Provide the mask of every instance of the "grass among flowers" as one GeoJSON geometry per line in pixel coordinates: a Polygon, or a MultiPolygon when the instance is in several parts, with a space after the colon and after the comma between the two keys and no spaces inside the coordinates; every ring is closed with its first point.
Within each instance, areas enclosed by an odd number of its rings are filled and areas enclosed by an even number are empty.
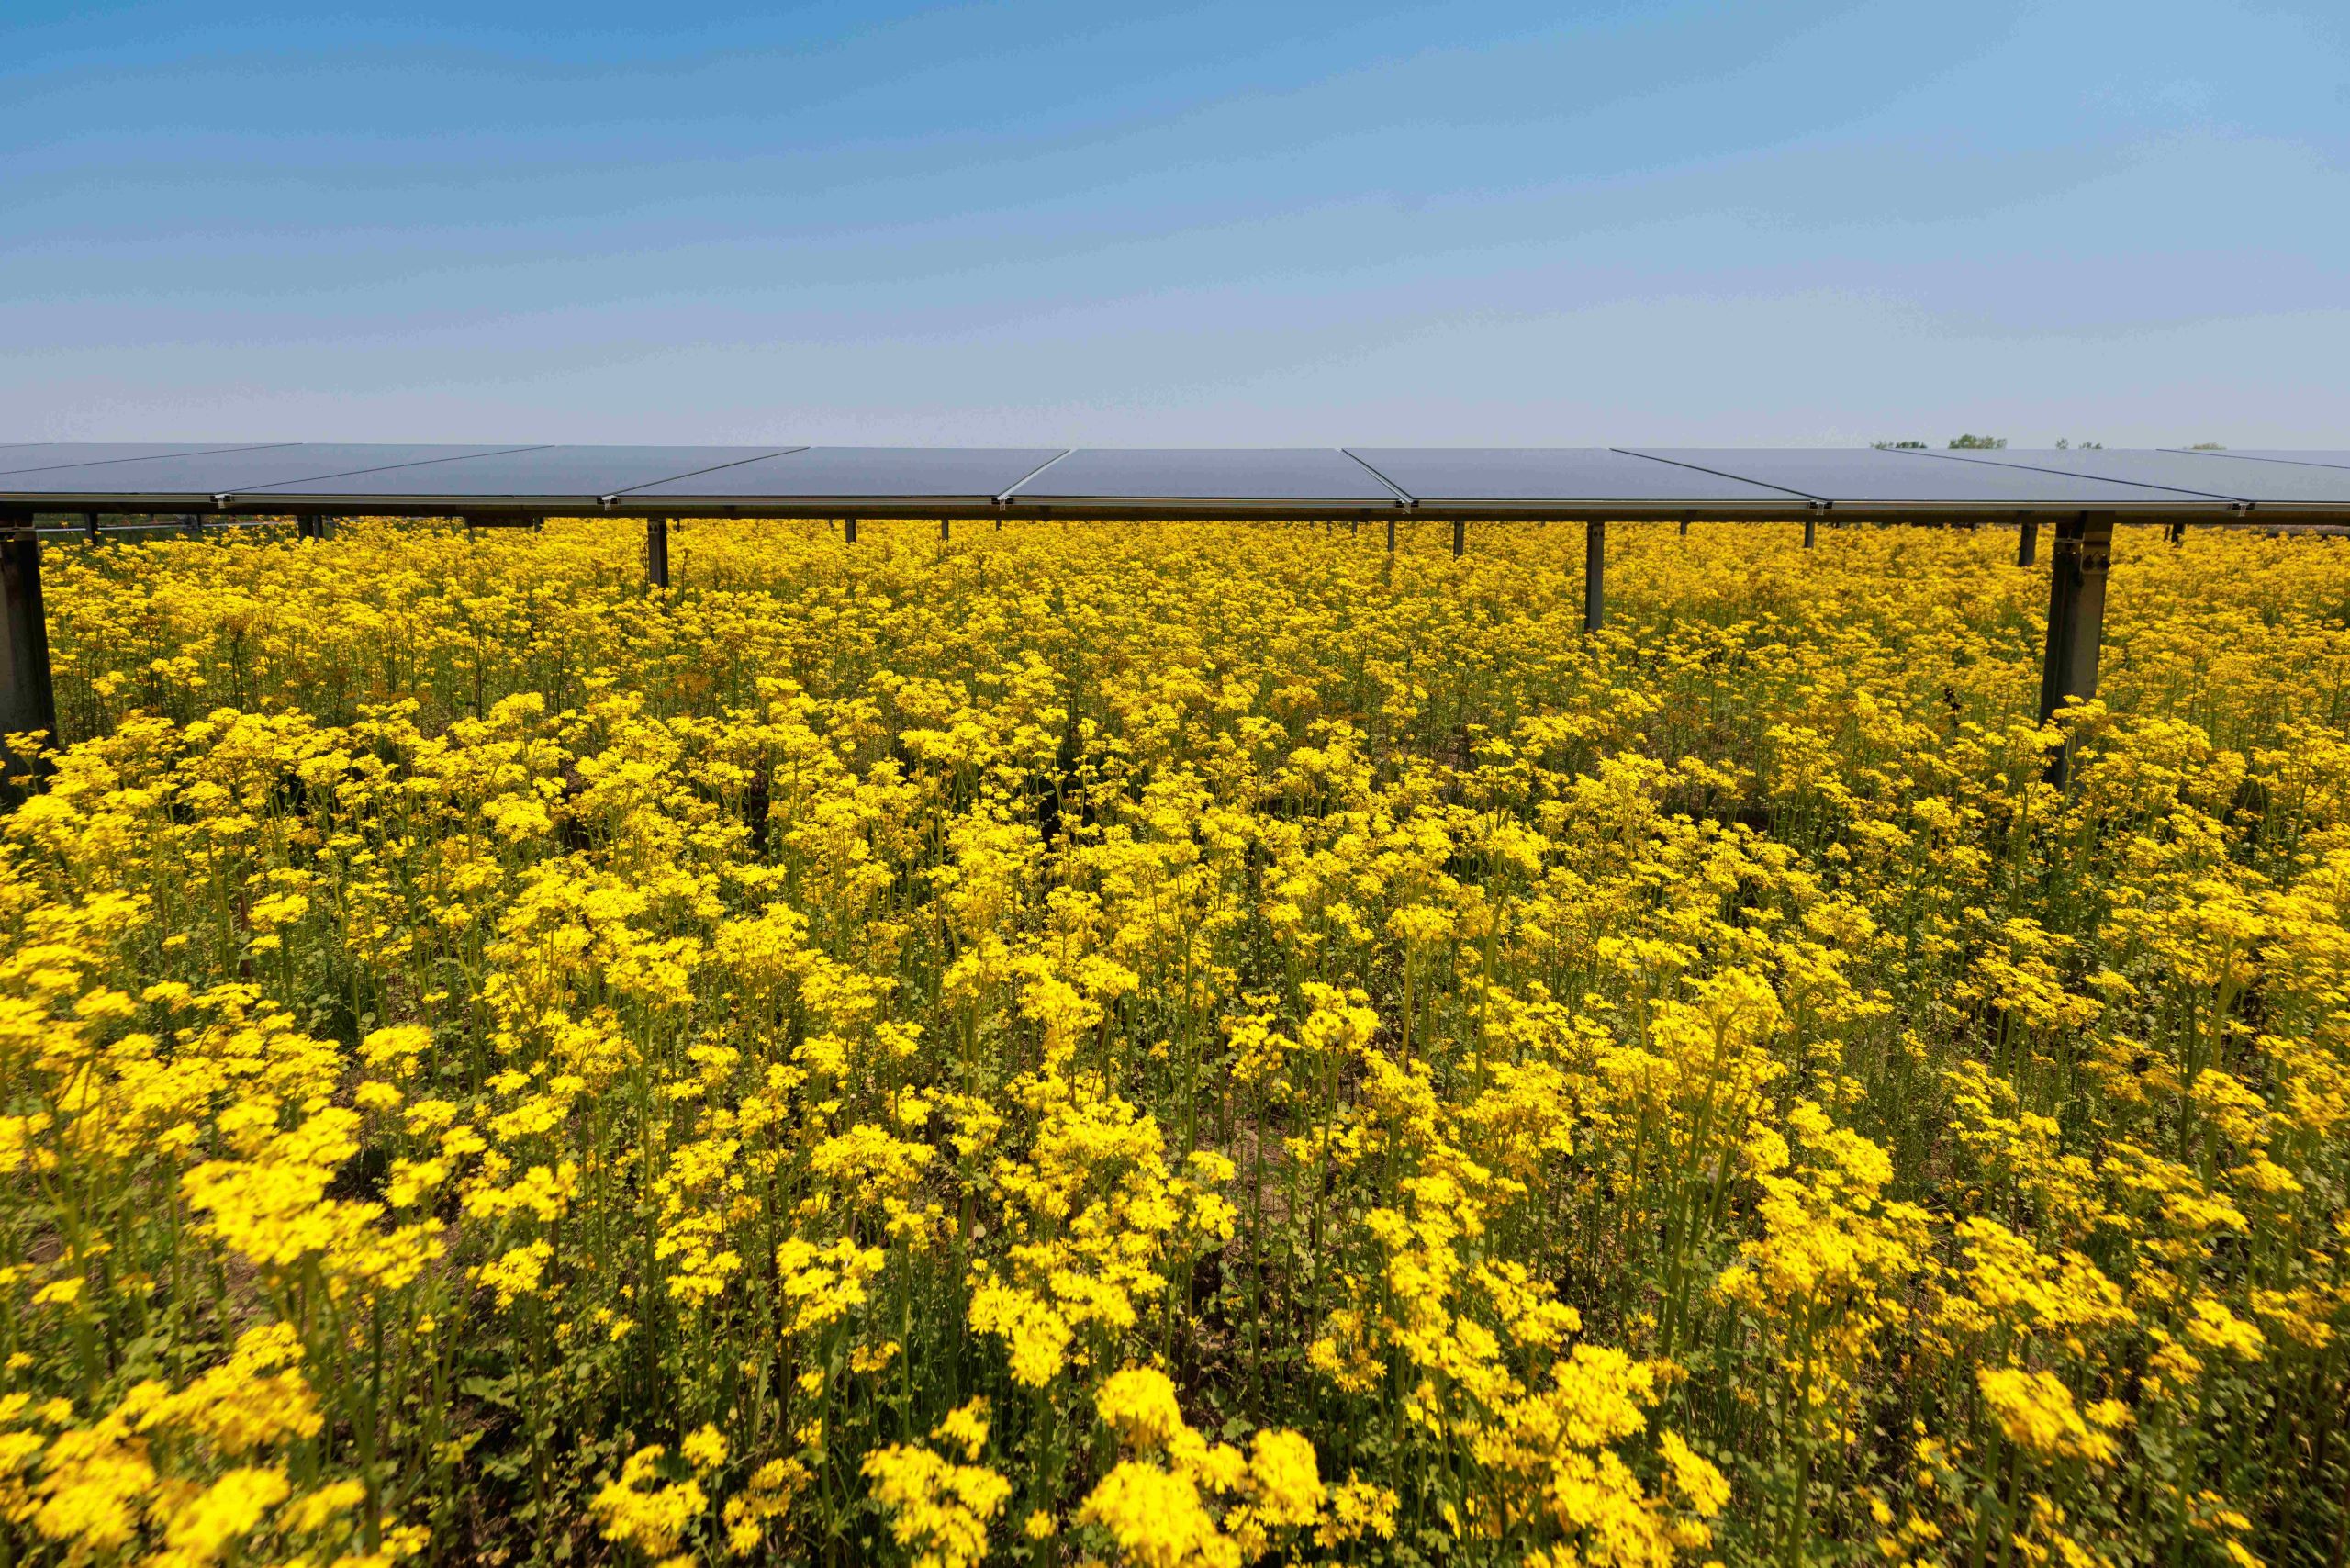
{"type": "Polygon", "coordinates": [[[678,526],[672,592],[644,590],[633,525],[585,522],[473,538],[431,525],[356,525],[324,545],[252,538],[48,552],[65,751],[46,788],[0,824],[0,1562],[1094,1562],[2232,1564],[2341,1564],[2350,1506],[2350,550],[2333,541],[2123,535],[2100,704],[2081,714],[2071,790],[2046,788],[2031,715],[2045,584],[1998,533],[1777,527],[1612,530],[1610,630],[1581,635],[1580,529],[1480,526],[1462,562],[1429,527],[1390,559],[1372,528],[869,524],[854,548],[820,524],[678,526]]]}

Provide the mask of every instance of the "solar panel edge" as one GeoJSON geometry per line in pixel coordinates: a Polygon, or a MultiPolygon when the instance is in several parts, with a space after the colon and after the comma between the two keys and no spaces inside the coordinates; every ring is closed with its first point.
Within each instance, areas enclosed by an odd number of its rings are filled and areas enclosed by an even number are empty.
{"type": "Polygon", "coordinates": [[[609,502],[658,485],[673,484],[686,478],[698,477],[705,474],[720,472],[749,463],[767,461],[778,457],[793,455],[810,450],[809,444],[804,443],[795,446],[786,446],[747,457],[645,481],[640,484],[610,491],[601,498],[609,502]]]}
{"type": "Polygon", "coordinates": [[[1069,464],[1080,475],[1070,478],[1071,469],[1061,469],[1062,481],[1073,487],[1043,492],[1032,474],[1006,493],[1006,499],[1057,506],[1149,506],[1162,508],[1212,502],[1237,505],[1408,506],[1409,497],[1351,456],[1344,448],[1288,446],[1240,448],[1163,447],[1082,447],[1070,449],[1037,473],[1069,464]],[[1302,478],[1265,484],[1269,465],[1299,461],[1330,465],[1337,473],[1307,473],[1302,478]],[[1228,469],[1229,482],[1212,485],[1195,481],[1195,472],[1220,460],[1256,471],[1242,476],[1228,469]],[[1334,482],[1319,487],[1338,474],[1364,483],[1334,482]],[[1115,470],[1123,466],[1137,477],[1121,480],[1115,470]],[[1154,488],[1153,481],[1171,479],[1174,484],[1154,488]]]}
{"type": "Polygon", "coordinates": [[[832,447],[813,445],[795,448],[752,461],[780,465],[772,472],[786,483],[730,490],[688,489],[676,494],[658,494],[680,484],[678,478],[655,481],[614,494],[616,503],[647,507],[671,504],[746,508],[767,511],[786,507],[849,510],[935,505],[957,508],[1001,502],[1006,475],[1031,475],[1066,451],[1048,447],[832,447]]]}
{"type": "Polygon", "coordinates": [[[1661,456],[1656,452],[1612,447],[1606,449],[1618,454],[1711,474],[1717,476],[1775,490],[1816,504],[1833,505],[1827,498],[1785,486],[1705,465],[1661,456]]]}
{"type": "Polygon", "coordinates": [[[1360,465],[1381,483],[1393,491],[1397,498],[1407,506],[1416,505],[1420,498],[1409,491],[1351,448],[1341,447],[1335,449],[1360,465]]]}
{"type": "Polygon", "coordinates": [[[1817,503],[1798,491],[1684,463],[1662,461],[1634,451],[1600,446],[1512,447],[1402,447],[1344,449],[1409,497],[1415,508],[1516,514],[1530,510],[1570,508],[1628,509],[1616,515],[1633,517],[1751,508],[1776,510],[1809,507],[1817,503]]]}
{"type": "Polygon", "coordinates": [[[2350,470],[2350,452],[2343,452],[2340,462],[2324,461],[2312,457],[2288,457],[2254,451],[2246,452],[2188,448],[2185,449],[2164,448],[2155,450],[2208,458],[2232,459],[2237,461],[2292,466],[2350,470]]]}
{"type": "Polygon", "coordinates": [[[1065,446],[1042,464],[1037,465],[1011,486],[997,494],[995,498],[999,504],[1008,503],[1019,491],[1022,487],[1069,456],[1078,449],[1065,446]]]}
{"type": "Polygon", "coordinates": [[[2223,492],[2193,490],[2182,487],[2161,485],[2152,481],[2124,478],[2110,475],[2085,474],[2071,470],[2001,459],[1981,454],[1912,449],[1892,449],[1903,456],[1944,460],[1964,464],[2074,477],[2092,478],[2106,482],[2203,499],[2228,501],[2242,505],[2255,505],[2249,498],[2223,492]]]}
{"type": "MultiPolygon", "coordinates": [[[[288,490],[291,487],[319,483],[328,479],[353,477],[362,475],[512,454],[516,453],[543,450],[555,443],[540,443],[456,454],[445,456],[341,470],[243,488],[234,488],[218,493],[232,499],[247,496],[260,496],[269,498],[279,498],[270,492],[288,490]]],[[[296,490],[295,495],[313,493],[296,490]]]]}
{"type": "MultiPolygon", "coordinates": [[[[168,458],[220,455],[242,452],[273,450],[302,444],[296,442],[270,442],[246,446],[198,447],[183,452],[146,453],[114,458],[92,459],[77,463],[42,465],[22,469],[0,469],[0,476],[12,476],[17,474],[52,472],[65,468],[110,466],[117,464],[151,461],[168,458]]],[[[27,445],[44,445],[51,443],[33,442],[27,445]]]]}

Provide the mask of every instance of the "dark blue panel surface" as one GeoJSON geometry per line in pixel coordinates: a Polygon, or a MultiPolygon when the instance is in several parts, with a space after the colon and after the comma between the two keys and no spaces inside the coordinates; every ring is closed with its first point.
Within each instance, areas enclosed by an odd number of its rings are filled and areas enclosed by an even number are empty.
{"type": "MultiPolygon", "coordinates": [[[[304,481],[321,481],[396,467],[409,469],[453,459],[521,449],[473,445],[344,443],[299,443],[77,465],[0,477],[0,491],[30,496],[95,494],[124,498],[208,497],[304,481]]],[[[418,480],[416,488],[426,491],[429,481],[418,480]]]]}
{"type": "MultiPolygon", "coordinates": [[[[262,449],[255,443],[36,442],[0,451],[0,474],[11,474],[48,468],[118,463],[162,456],[262,449]]],[[[291,443],[274,443],[279,450],[291,443]]]]}
{"type": "Polygon", "coordinates": [[[1136,501],[1167,499],[1398,501],[1393,490],[1341,450],[1329,448],[1297,449],[1078,449],[1017,487],[1014,498],[1025,500],[1092,499],[1136,501]]]}
{"type": "Polygon", "coordinates": [[[667,498],[721,500],[734,497],[747,502],[800,499],[926,499],[968,501],[992,498],[1058,455],[1062,448],[973,448],[813,447],[695,476],[641,486],[626,492],[622,498],[632,502],[667,498]]]}
{"type": "Polygon", "coordinates": [[[1647,448],[1640,454],[1832,501],[1897,505],[2048,506],[2077,503],[2088,507],[2176,504],[2194,498],[2113,480],[1984,465],[1942,462],[1918,454],[1872,449],[1729,449],[1647,448]]]}
{"type": "Polygon", "coordinates": [[[475,498],[487,499],[595,498],[684,476],[699,476],[699,481],[723,486],[730,467],[794,449],[783,447],[564,446],[538,447],[436,461],[422,468],[410,465],[382,467],[344,476],[247,487],[239,493],[258,498],[276,491],[358,497],[475,498]]]}
{"type": "Polygon", "coordinates": [[[2350,467],[2350,451],[2323,449],[2233,449],[2220,451],[2186,449],[2188,455],[2209,459],[2234,459],[2280,463],[2288,463],[2333,467],[2350,467]]]}
{"type": "Polygon", "coordinates": [[[2095,449],[2007,451],[1931,454],[1935,457],[2069,473],[2161,487],[2222,498],[2258,503],[2350,503],[2350,471],[2281,463],[2214,464],[2195,454],[2158,451],[2095,449]]]}
{"type": "Polygon", "coordinates": [[[1606,448],[1357,448],[1346,449],[1405,493],[1423,501],[1539,501],[1567,504],[1638,500],[1645,503],[1753,501],[1799,505],[1808,498],[1785,490],[1606,448]]]}

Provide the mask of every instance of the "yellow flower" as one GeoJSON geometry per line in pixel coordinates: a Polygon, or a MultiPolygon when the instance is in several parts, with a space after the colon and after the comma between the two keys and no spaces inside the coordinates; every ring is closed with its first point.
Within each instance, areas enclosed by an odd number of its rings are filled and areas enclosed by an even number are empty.
{"type": "MultiPolygon", "coordinates": [[[[1976,1370],[1975,1382],[2005,1438],[2042,1460],[2078,1459],[2102,1464],[2112,1462],[2118,1451],[2112,1437],[2083,1418],[2068,1389],[2050,1373],[2007,1367],[1976,1370]]],[[[2113,1425],[2117,1407],[2104,1403],[2091,1409],[2100,1427],[2113,1425]]]]}

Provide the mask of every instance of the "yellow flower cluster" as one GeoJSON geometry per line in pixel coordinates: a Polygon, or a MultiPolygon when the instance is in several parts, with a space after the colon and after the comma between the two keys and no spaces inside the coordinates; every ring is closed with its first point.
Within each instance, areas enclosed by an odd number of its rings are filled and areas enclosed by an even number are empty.
{"type": "Polygon", "coordinates": [[[2350,553],[2331,539],[2123,533],[2099,700],[2062,715],[2076,762],[2055,790],[2033,713],[2044,583],[1995,534],[1904,529],[1613,528],[1607,631],[1583,633],[1580,531],[1494,524],[1456,561],[1438,531],[1182,524],[1006,526],[675,524],[670,589],[646,588],[631,527],[591,520],[477,536],[430,522],[50,552],[63,747],[0,834],[0,1562],[375,1568],[406,1560],[1082,1565],[1851,1563],[2105,1568],[2338,1562],[2350,1503],[2350,553]]]}

